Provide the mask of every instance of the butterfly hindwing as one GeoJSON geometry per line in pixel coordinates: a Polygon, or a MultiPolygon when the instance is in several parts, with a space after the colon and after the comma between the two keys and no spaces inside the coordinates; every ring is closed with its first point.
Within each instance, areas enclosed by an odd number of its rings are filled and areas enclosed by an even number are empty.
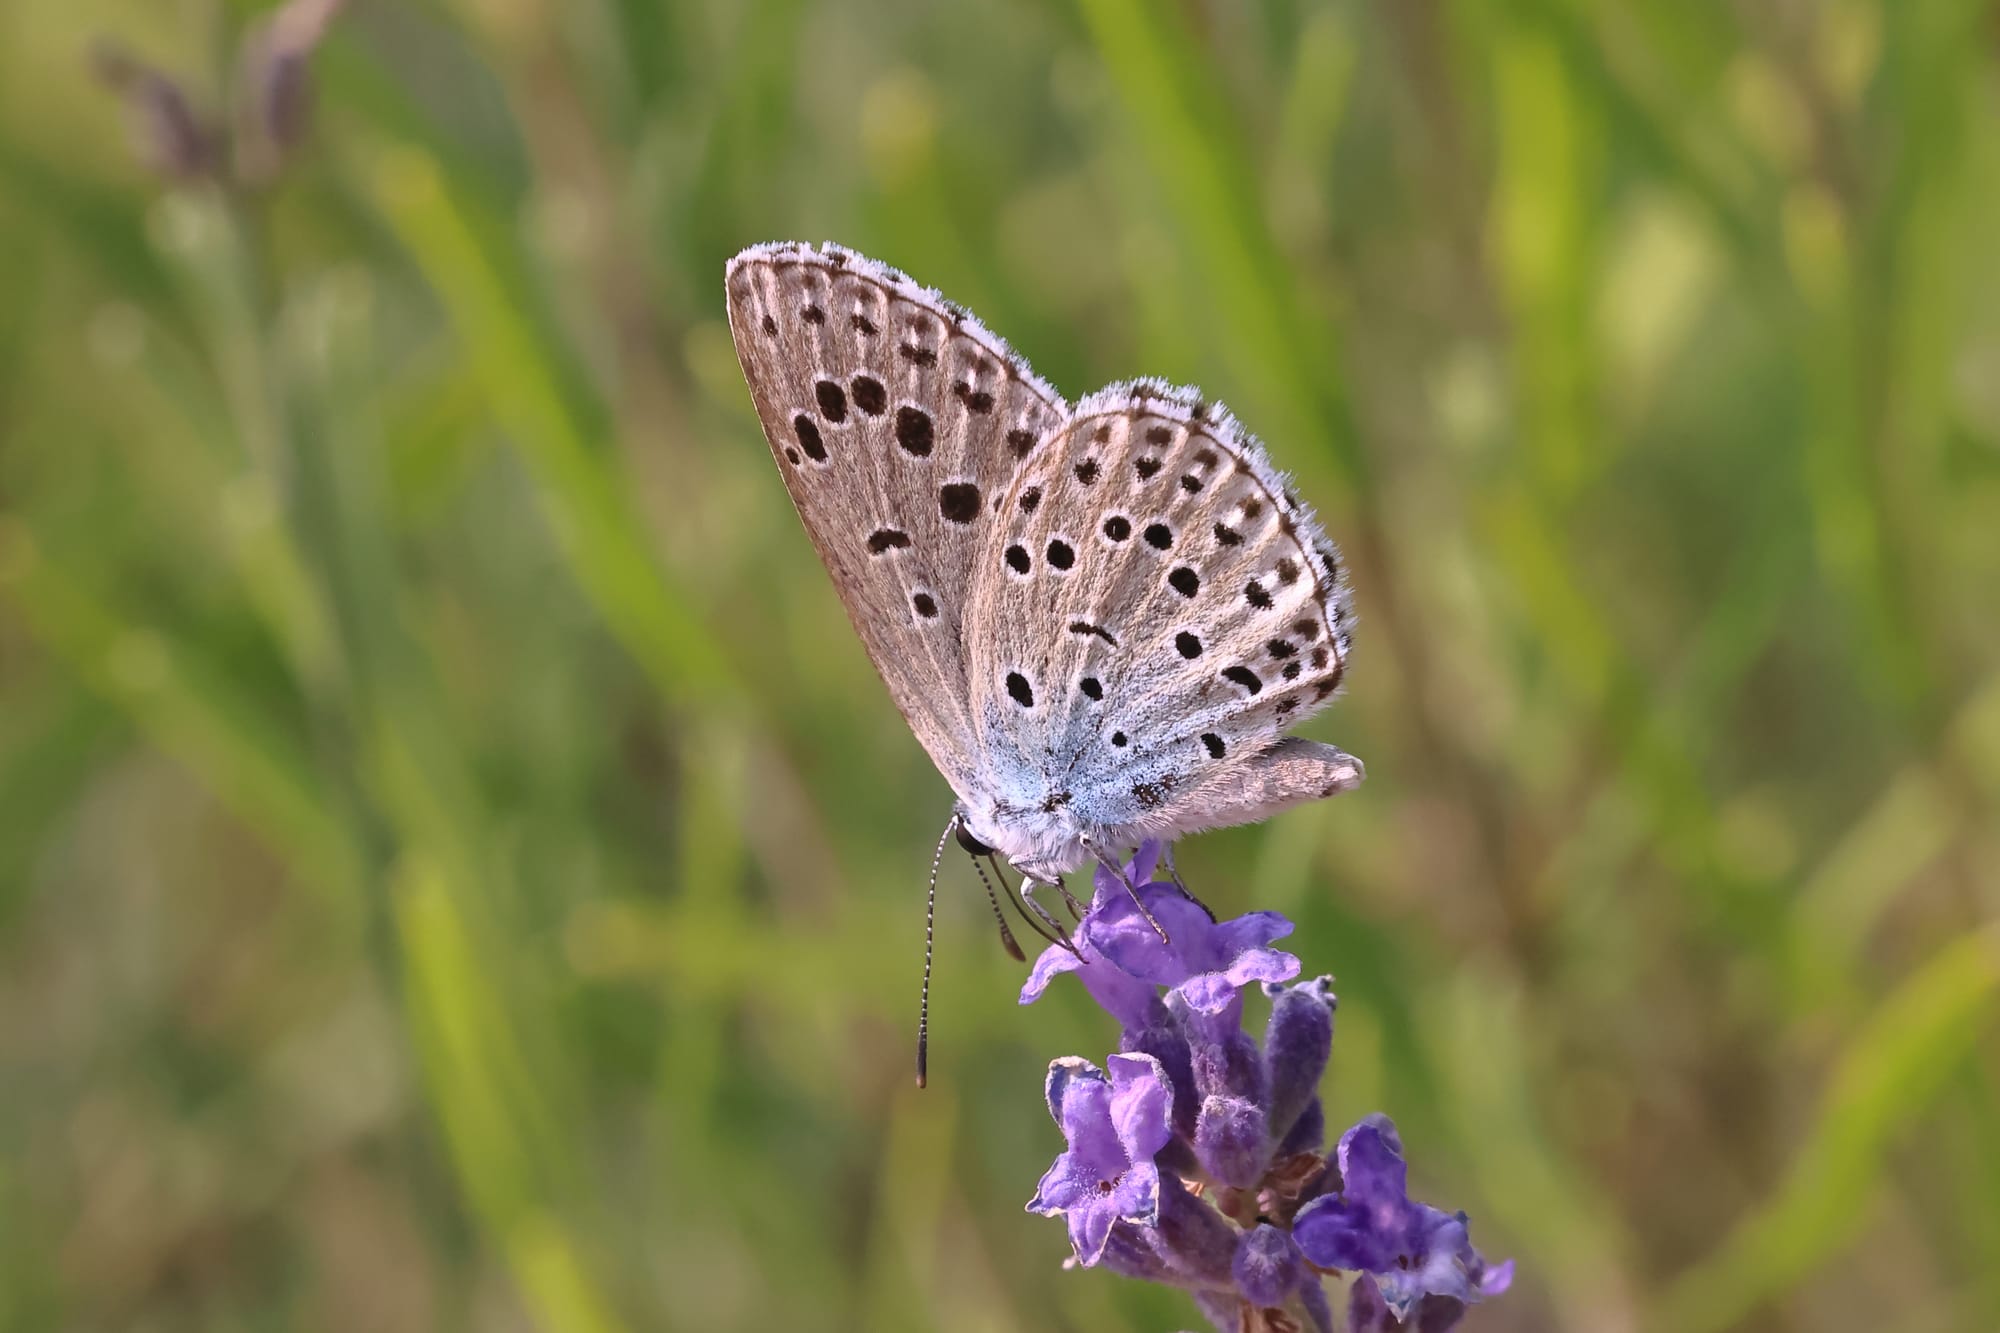
{"type": "Polygon", "coordinates": [[[1002,765],[1040,770],[1046,791],[1093,827],[1167,832],[1217,824],[1225,796],[1287,729],[1324,707],[1340,682],[1348,649],[1349,607],[1339,558],[1310,512],[1293,496],[1258,444],[1223,410],[1190,391],[1141,380],[1100,391],[1078,405],[1064,434],[1030,459],[1010,488],[974,594],[969,647],[973,709],[982,753],[1002,765]]]}
{"type": "Polygon", "coordinates": [[[1067,420],[1067,404],[975,319],[894,270],[841,248],[777,244],[744,250],[727,267],[728,310],[737,353],[779,471],[860,638],[895,702],[944,776],[963,795],[977,779],[966,671],[966,619],[978,554],[989,542],[999,500],[1015,472],[1067,420]]]}

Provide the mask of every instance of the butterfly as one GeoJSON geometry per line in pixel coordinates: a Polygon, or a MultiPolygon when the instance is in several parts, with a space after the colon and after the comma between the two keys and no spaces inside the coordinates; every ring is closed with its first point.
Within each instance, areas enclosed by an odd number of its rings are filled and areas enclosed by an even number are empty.
{"type": "Polygon", "coordinates": [[[1139,842],[1248,823],[1357,786],[1363,765],[1337,748],[1284,734],[1330,702],[1346,671],[1352,613],[1338,552],[1258,443],[1225,408],[1193,390],[1146,378],[1110,385],[1072,405],[967,311],[891,268],[836,245],[773,243],[742,250],[726,267],[727,312],[738,357],[783,481],[865,648],[903,716],[957,797],[950,829],[970,851],[996,851],[1023,876],[1022,896],[1094,859],[1109,867],[1139,842]]]}

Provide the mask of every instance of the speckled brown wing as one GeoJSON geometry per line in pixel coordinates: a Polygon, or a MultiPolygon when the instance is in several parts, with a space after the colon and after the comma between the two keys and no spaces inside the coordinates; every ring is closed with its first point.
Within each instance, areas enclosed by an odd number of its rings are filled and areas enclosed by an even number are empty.
{"type": "Polygon", "coordinates": [[[752,247],[730,261],[725,282],[734,345],[779,471],[872,662],[919,740],[953,788],[964,796],[981,769],[967,696],[967,613],[979,557],[992,541],[1001,498],[1014,475],[1068,419],[1068,404],[968,313],[896,271],[845,249],[785,243],[752,247]]]}
{"type": "Polygon", "coordinates": [[[1284,732],[1327,704],[1341,681],[1349,647],[1349,597],[1335,548],[1253,438],[1223,409],[1190,390],[1140,380],[1107,388],[1077,404],[1066,430],[1027,461],[1003,498],[996,566],[973,609],[972,700],[982,753],[1004,773],[1047,775],[1042,797],[1094,828],[1166,835],[1259,817],[1279,795],[1305,800],[1358,780],[1358,764],[1332,750],[1324,774],[1301,763],[1298,746],[1284,752],[1290,767],[1247,767],[1276,746],[1284,732]]]}

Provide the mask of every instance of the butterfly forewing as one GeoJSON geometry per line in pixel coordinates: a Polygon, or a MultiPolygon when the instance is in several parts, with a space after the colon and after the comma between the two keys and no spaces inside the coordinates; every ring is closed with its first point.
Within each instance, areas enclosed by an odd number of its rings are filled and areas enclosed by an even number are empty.
{"type": "Polygon", "coordinates": [[[962,795],[979,780],[967,669],[967,611],[1007,484],[1068,418],[1064,401],[965,312],[895,271],[846,250],[786,245],[756,246],[732,259],[727,276],[729,317],[736,350],[779,470],[859,636],[897,705],[940,770],[962,795]]]}
{"type": "Polygon", "coordinates": [[[1000,527],[980,570],[968,628],[973,714],[983,752],[1013,766],[1041,768],[1049,791],[1092,826],[1193,825],[1185,811],[1331,698],[1344,670],[1349,614],[1344,579],[1333,546],[1272,467],[1262,449],[1226,412],[1188,391],[1142,380],[1112,387],[1083,400],[1060,436],[1030,458],[1003,499],[1000,527]]]}

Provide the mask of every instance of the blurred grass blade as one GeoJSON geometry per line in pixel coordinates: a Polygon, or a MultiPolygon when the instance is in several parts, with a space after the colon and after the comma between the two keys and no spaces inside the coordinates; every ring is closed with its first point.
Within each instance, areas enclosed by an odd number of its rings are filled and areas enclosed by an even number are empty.
{"type": "Polygon", "coordinates": [[[225,678],[193,644],[124,618],[41,556],[32,534],[19,523],[0,514],[0,590],[14,602],[38,637],[102,693],[120,703],[155,743],[181,761],[289,859],[301,876],[345,915],[359,906],[353,895],[360,878],[353,848],[328,810],[308,756],[279,722],[259,714],[251,693],[225,678]]]}
{"type": "Polygon", "coordinates": [[[431,158],[413,147],[384,150],[368,177],[373,197],[430,282],[471,358],[493,409],[541,484],[552,528],[582,587],[623,642],[668,696],[718,701],[734,698],[735,690],[723,654],[686,593],[667,578],[651,548],[643,520],[631,497],[631,481],[618,472],[615,454],[580,420],[570,398],[574,389],[555,380],[550,367],[560,363],[547,332],[528,322],[539,301],[510,278],[511,269],[495,260],[488,236],[467,221],[465,201],[455,197],[431,158]]]}
{"type": "Polygon", "coordinates": [[[513,1025],[504,999],[493,990],[492,975],[454,901],[465,889],[452,889],[439,865],[413,858],[398,875],[395,914],[404,949],[408,1002],[428,1081],[460,1179],[480,1220],[498,1239],[540,1327],[550,1333],[615,1333],[622,1327],[597,1289],[573,1238],[550,1212],[547,1203],[566,1183],[547,1174],[553,1145],[571,1141],[551,1118],[511,1036],[513,1025]]]}
{"type": "Polygon", "coordinates": [[[1774,1196],[1734,1229],[1715,1253],[1673,1282],[1651,1326],[1663,1333],[1716,1333],[1736,1326],[1764,1302],[1790,1289],[1849,1242],[1866,1219],[1866,1204],[1882,1181],[1883,1155],[1893,1135],[1921,1114],[1976,1044],[2000,995],[2000,925],[1961,936],[1905,980],[1872,1014],[1848,1044],[1832,1071],[1818,1116],[1774,1196]]]}
{"type": "Polygon", "coordinates": [[[1079,0],[1095,44],[1127,113],[1126,120],[1202,274],[1204,295],[1223,317],[1210,343],[1248,400],[1242,410],[1268,438],[1295,441],[1297,465],[1326,504],[1335,488],[1350,492],[1366,480],[1341,378],[1341,362],[1331,328],[1302,307],[1295,280],[1264,222],[1255,174],[1246,168],[1245,139],[1175,7],[1136,0],[1079,0]],[[1321,441],[1323,452],[1306,452],[1307,441],[1321,441]]]}

